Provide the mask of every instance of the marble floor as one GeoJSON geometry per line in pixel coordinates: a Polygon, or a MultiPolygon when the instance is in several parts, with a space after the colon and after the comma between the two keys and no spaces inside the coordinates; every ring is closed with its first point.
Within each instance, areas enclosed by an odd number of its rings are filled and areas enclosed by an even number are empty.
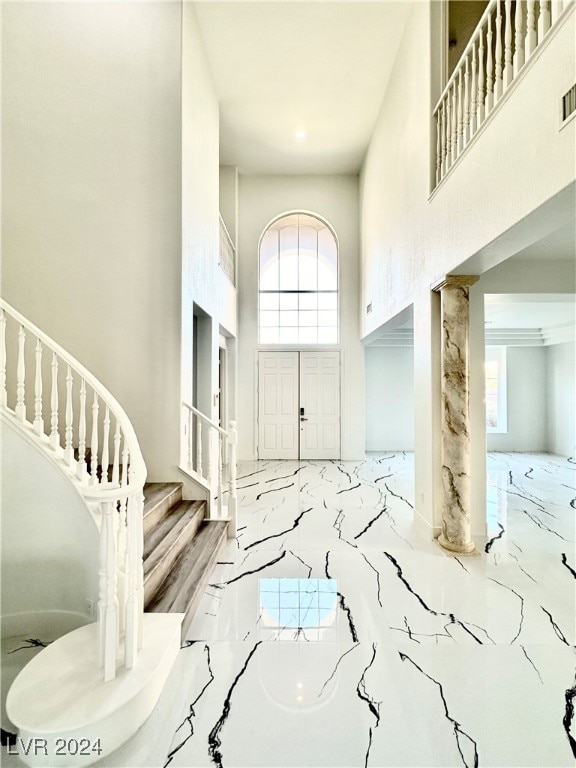
{"type": "Polygon", "coordinates": [[[576,608],[576,462],[548,455],[490,453],[488,461],[488,537],[476,555],[456,558],[445,553],[413,524],[413,454],[374,454],[362,463],[265,461],[242,464],[239,474],[240,517],[237,541],[231,541],[223,551],[160,704],[144,727],[128,744],[100,764],[111,767],[270,768],[277,766],[319,768],[474,766],[554,768],[576,765],[576,608]]]}

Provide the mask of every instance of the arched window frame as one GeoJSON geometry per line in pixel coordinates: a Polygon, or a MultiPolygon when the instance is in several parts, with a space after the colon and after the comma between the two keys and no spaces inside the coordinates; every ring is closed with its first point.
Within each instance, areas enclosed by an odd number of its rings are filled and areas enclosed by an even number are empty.
{"type": "MultiPolygon", "coordinates": [[[[340,332],[340,251],[338,238],[333,228],[325,218],[313,211],[299,209],[284,212],[270,220],[264,229],[260,237],[258,247],[258,338],[260,346],[288,347],[292,348],[302,346],[307,348],[328,346],[332,348],[339,344],[340,332]],[[280,275],[278,289],[262,289],[262,244],[268,232],[284,219],[297,216],[313,217],[320,225],[319,231],[327,231],[333,240],[335,252],[335,268],[334,273],[336,284],[334,289],[325,290],[321,289],[311,290],[306,290],[290,288],[282,288],[280,275]],[[298,313],[298,328],[315,328],[317,332],[316,340],[303,339],[302,335],[287,337],[286,333],[282,334],[282,328],[287,331],[287,327],[282,325],[280,317],[282,308],[278,307],[278,337],[273,341],[268,334],[262,334],[267,327],[262,325],[262,300],[263,294],[298,294],[298,310],[291,310],[298,313]],[[335,312],[335,320],[334,325],[327,326],[321,325],[319,317],[315,326],[300,326],[300,312],[307,312],[300,305],[300,295],[305,294],[313,294],[317,297],[329,293],[335,294],[335,307],[325,312],[335,312]],[[332,332],[331,337],[327,338],[329,328],[332,332]],[[320,332],[325,329],[325,333],[320,332]]],[[[317,246],[317,259],[321,253],[317,246]]],[[[325,311],[319,308],[318,313],[325,311]]]]}

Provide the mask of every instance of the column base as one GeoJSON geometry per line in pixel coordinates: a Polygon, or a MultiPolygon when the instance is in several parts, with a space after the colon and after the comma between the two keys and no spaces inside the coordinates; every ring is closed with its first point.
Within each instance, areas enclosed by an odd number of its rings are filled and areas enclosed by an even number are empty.
{"type": "Polygon", "coordinates": [[[438,537],[437,541],[442,548],[452,552],[463,554],[469,554],[473,552],[475,548],[474,544],[471,540],[470,542],[454,543],[447,540],[442,532],[438,537]]]}

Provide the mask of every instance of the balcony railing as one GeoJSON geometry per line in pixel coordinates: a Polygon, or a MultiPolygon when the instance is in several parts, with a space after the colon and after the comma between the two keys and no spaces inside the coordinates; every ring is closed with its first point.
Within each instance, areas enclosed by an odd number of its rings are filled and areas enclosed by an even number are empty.
{"type": "Polygon", "coordinates": [[[219,260],[219,265],[234,286],[236,283],[236,250],[230,235],[221,215],[220,214],[219,260]]]}
{"type": "Polygon", "coordinates": [[[522,69],[552,28],[575,1],[524,0],[490,0],[472,36],[452,74],[434,110],[436,126],[436,185],[445,177],[512,85],[522,69]]]}

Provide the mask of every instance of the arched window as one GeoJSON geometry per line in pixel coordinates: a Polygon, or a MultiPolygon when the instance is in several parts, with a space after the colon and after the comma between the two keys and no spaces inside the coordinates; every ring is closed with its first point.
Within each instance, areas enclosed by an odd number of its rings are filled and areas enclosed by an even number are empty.
{"type": "Polygon", "coordinates": [[[292,213],[275,220],[265,231],[260,241],[259,258],[259,342],[265,344],[329,344],[338,342],[338,252],[336,238],[329,226],[315,215],[301,213],[292,213]]]}

